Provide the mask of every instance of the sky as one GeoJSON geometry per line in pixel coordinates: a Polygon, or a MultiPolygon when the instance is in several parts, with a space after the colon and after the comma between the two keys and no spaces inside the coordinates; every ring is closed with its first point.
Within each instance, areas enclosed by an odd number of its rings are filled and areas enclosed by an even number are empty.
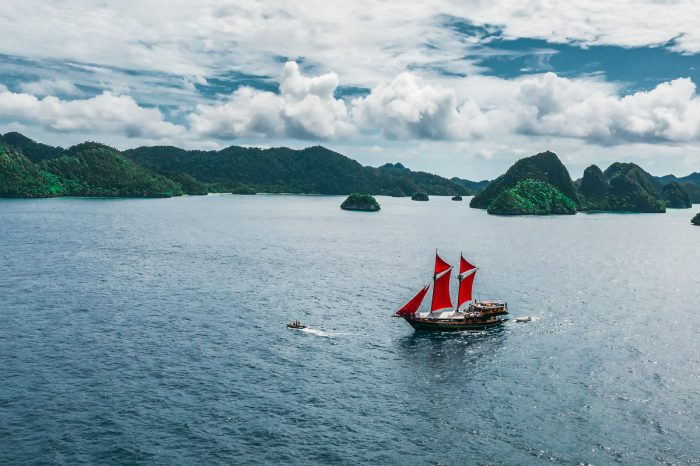
{"type": "Polygon", "coordinates": [[[145,145],[172,145],[192,149],[220,149],[230,145],[302,148],[319,144],[371,166],[400,162],[412,169],[476,180],[495,178],[520,158],[547,150],[556,151],[575,179],[592,163],[604,169],[614,161],[635,162],[653,174],[683,176],[700,170],[700,100],[696,86],[700,81],[700,2],[687,0],[609,1],[494,0],[452,1],[356,1],[152,0],[24,0],[0,11],[0,134],[16,130],[40,142],[66,147],[90,139],[123,149],[145,145]]]}

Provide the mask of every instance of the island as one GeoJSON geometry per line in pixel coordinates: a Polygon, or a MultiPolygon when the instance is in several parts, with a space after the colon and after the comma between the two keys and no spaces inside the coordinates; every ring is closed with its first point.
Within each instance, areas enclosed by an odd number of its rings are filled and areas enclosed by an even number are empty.
{"type": "Polygon", "coordinates": [[[345,201],[340,205],[341,209],[346,210],[362,211],[375,212],[381,209],[379,204],[373,196],[365,194],[354,193],[347,197],[345,201]]]}
{"type": "Polygon", "coordinates": [[[681,184],[682,189],[688,193],[692,204],[700,204],[700,186],[693,182],[685,182],[681,184]]]}
{"type": "Polygon", "coordinates": [[[488,214],[503,215],[572,215],[576,213],[576,206],[573,201],[547,182],[530,179],[518,183],[514,188],[504,191],[490,204],[487,210],[488,214]]]}
{"type": "Polygon", "coordinates": [[[692,224],[700,226],[700,212],[696,214],[691,221],[692,224]]]}
{"type": "Polygon", "coordinates": [[[588,166],[578,188],[578,193],[580,201],[579,210],[586,211],[663,213],[666,209],[665,204],[659,197],[659,189],[663,191],[663,185],[657,180],[650,181],[651,176],[639,167],[633,164],[613,163],[604,173],[595,165],[588,166]]]}
{"type": "Polygon", "coordinates": [[[461,201],[463,200],[461,196],[457,195],[451,198],[453,199],[451,200],[456,201],[461,201]]]}
{"type": "Polygon", "coordinates": [[[516,188],[518,183],[528,180],[541,181],[550,185],[577,205],[579,202],[574,185],[568,171],[554,152],[546,151],[526,158],[520,159],[501,176],[489,184],[471,200],[470,207],[488,210],[491,204],[504,192],[516,188]]]}
{"type": "Polygon", "coordinates": [[[681,187],[679,183],[673,180],[663,186],[663,195],[662,199],[667,207],[677,209],[691,208],[692,205],[689,193],[681,187]]]}
{"type": "Polygon", "coordinates": [[[429,197],[428,193],[424,192],[417,192],[412,195],[411,199],[414,201],[429,201],[429,197]]]}
{"type": "Polygon", "coordinates": [[[555,153],[547,151],[517,161],[506,173],[489,184],[471,200],[470,207],[484,209],[490,213],[504,215],[521,215],[570,214],[569,203],[562,203],[558,196],[551,198],[554,189],[573,203],[578,211],[640,212],[653,213],[664,213],[667,205],[687,205],[690,201],[687,193],[675,180],[665,184],[633,163],[613,163],[603,172],[595,165],[589,166],[584,172],[584,176],[574,184],[568,172],[555,153]],[[539,204],[528,205],[529,196],[538,196],[545,195],[539,204]],[[545,183],[524,185],[518,188],[519,184],[529,180],[545,183]],[[505,196],[495,203],[501,195],[505,196]],[[555,200],[560,204],[551,204],[555,200]]]}

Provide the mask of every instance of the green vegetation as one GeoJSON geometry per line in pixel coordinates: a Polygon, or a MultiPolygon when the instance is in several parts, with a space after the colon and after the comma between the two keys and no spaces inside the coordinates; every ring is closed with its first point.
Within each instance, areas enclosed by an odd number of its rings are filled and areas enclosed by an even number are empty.
{"type": "Polygon", "coordinates": [[[346,210],[369,211],[378,211],[381,209],[379,204],[373,196],[369,195],[363,195],[355,193],[347,197],[345,201],[341,205],[341,209],[346,210]]]}
{"type": "Polygon", "coordinates": [[[580,201],[579,210],[584,211],[607,211],[665,213],[665,205],[655,197],[656,191],[646,177],[643,171],[633,164],[625,164],[615,163],[604,172],[614,174],[608,183],[603,172],[595,165],[588,167],[584,172],[584,176],[578,189],[580,201]],[[623,166],[630,170],[618,169],[623,166]]]}
{"type": "Polygon", "coordinates": [[[413,172],[399,164],[387,164],[380,168],[364,167],[357,162],[333,151],[317,146],[301,150],[285,148],[257,149],[232,146],[220,151],[190,151],[168,146],[144,147],[126,151],[126,154],[153,169],[163,173],[175,172],[185,173],[206,184],[210,191],[221,192],[231,192],[239,186],[252,187],[256,192],[279,193],[335,194],[346,194],[358,192],[386,195],[393,195],[397,188],[405,194],[410,195],[421,190],[434,195],[471,195],[468,188],[441,177],[424,172],[413,172]]]}
{"type": "Polygon", "coordinates": [[[453,199],[451,200],[456,201],[461,201],[463,200],[461,196],[458,195],[451,198],[453,199]]]}
{"type": "Polygon", "coordinates": [[[54,147],[44,144],[36,142],[17,132],[11,132],[1,136],[0,137],[0,142],[4,142],[9,146],[13,147],[16,151],[20,152],[33,163],[37,163],[42,161],[60,156],[63,150],[61,147],[54,147]]]}
{"type": "Polygon", "coordinates": [[[422,172],[413,172],[399,163],[385,165],[379,168],[364,167],[355,161],[320,146],[299,150],[285,148],[259,149],[233,146],[220,151],[188,151],[173,147],[143,147],[122,152],[97,143],[86,143],[66,149],[40,144],[18,133],[8,133],[0,137],[0,143],[25,157],[21,164],[23,173],[11,172],[9,164],[2,175],[5,180],[5,195],[22,196],[125,196],[166,197],[184,194],[205,195],[209,192],[232,192],[242,194],[252,194],[257,192],[325,194],[346,194],[357,192],[397,196],[404,196],[424,192],[435,195],[463,196],[473,194],[467,187],[436,175],[422,172]]]}
{"type": "Polygon", "coordinates": [[[399,188],[397,187],[392,191],[391,196],[392,197],[406,197],[406,194],[399,188]]]}
{"type": "Polygon", "coordinates": [[[700,185],[700,172],[695,172],[683,177],[677,177],[673,175],[669,175],[663,176],[658,178],[661,183],[666,183],[669,181],[676,181],[683,186],[684,183],[691,182],[697,184],[695,185],[700,185]]]}
{"type": "Polygon", "coordinates": [[[232,194],[241,195],[255,195],[256,193],[255,189],[250,187],[244,186],[239,186],[232,190],[232,194]]]}
{"type": "Polygon", "coordinates": [[[580,195],[585,199],[589,199],[593,202],[603,202],[609,192],[609,186],[607,181],[599,167],[595,165],[590,165],[585,171],[578,190],[580,195]]]}
{"type": "Polygon", "coordinates": [[[487,209],[500,194],[515,187],[520,181],[531,180],[542,181],[551,185],[577,205],[579,200],[567,169],[566,169],[554,152],[547,151],[519,160],[503,175],[489,184],[486,188],[471,200],[469,207],[487,209]]]}
{"type": "Polygon", "coordinates": [[[187,174],[175,172],[167,172],[159,174],[179,184],[184,194],[191,195],[207,195],[209,192],[206,185],[187,174]]]}
{"type": "MultiPolygon", "coordinates": [[[[401,172],[410,172],[412,171],[403,165],[404,164],[398,163],[394,164],[388,163],[383,165],[378,169],[387,169],[396,171],[401,172]]],[[[373,167],[368,167],[371,168],[373,167]]]]}
{"type": "Polygon", "coordinates": [[[615,162],[608,167],[604,173],[605,178],[609,181],[614,177],[619,174],[627,175],[636,182],[650,195],[658,199],[663,194],[663,183],[657,178],[650,174],[634,163],[625,163],[615,162]],[[640,182],[640,178],[644,178],[649,183],[640,182]]]}
{"type": "Polygon", "coordinates": [[[535,180],[526,180],[520,182],[513,188],[503,192],[488,206],[488,214],[505,215],[527,215],[576,214],[576,206],[573,201],[547,182],[535,180]]]}
{"type": "Polygon", "coordinates": [[[45,160],[38,165],[42,170],[55,176],[66,191],[63,195],[74,196],[111,197],[165,197],[178,196],[183,194],[182,188],[178,183],[156,174],[118,153],[115,149],[96,143],[84,143],[70,148],[62,155],[56,158],[45,160]]]}
{"type": "Polygon", "coordinates": [[[691,203],[696,204],[700,203],[700,186],[693,182],[685,182],[680,185],[683,190],[689,195],[691,203]]]}
{"type": "MultiPolygon", "coordinates": [[[[606,200],[608,208],[603,210],[630,212],[638,212],[661,213],[665,212],[665,207],[662,201],[656,199],[650,195],[634,180],[620,172],[609,181],[611,188],[610,193],[606,200]]],[[[600,209],[588,209],[591,210],[602,210],[600,209]]]]}
{"type": "Polygon", "coordinates": [[[59,196],[64,194],[64,189],[55,176],[39,169],[20,153],[0,141],[0,197],[38,198],[59,196]]]}
{"type": "Polygon", "coordinates": [[[696,225],[700,225],[700,212],[696,214],[691,221],[692,224],[696,225]]]}
{"type": "MultiPolygon", "coordinates": [[[[188,151],[173,147],[143,147],[123,152],[101,144],[89,142],[65,149],[38,143],[16,132],[0,135],[0,197],[98,196],[167,197],[185,194],[205,195],[209,192],[232,192],[238,194],[275,193],[343,194],[362,192],[400,197],[410,196],[415,200],[429,200],[429,195],[446,195],[458,200],[478,192],[470,203],[470,207],[509,211],[532,211],[538,214],[550,207],[538,204],[537,191],[545,188],[520,183],[529,180],[542,181],[567,198],[581,210],[648,212],[664,212],[666,207],[687,208],[694,202],[700,202],[700,186],[692,182],[697,173],[681,179],[670,175],[658,179],[632,163],[614,163],[603,172],[594,165],[588,168],[574,186],[566,169],[555,154],[548,151],[517,161],[504,175],[493,181],[474,182],[457,178],[450,180],[428,173],[413,171],[399,163],[388,163],[378,168],[366,167],[342,155],[319,146],[298,150],[285,148],[259,149],[233,146],[219,151],[188,151]],[[493,204],[506,191],[510,193],[493,204]],[[675,181],[686,180],[681,186],[675,181]]],[[[553,211],[568,210],[552,203],[553,211]]]]}
{"type": "MultiPolygon", "coordinates": [[[[665,204],[660,199],[660,192],[663,192],[663,186],[658,179],[649,174],[636,165],[629,163],[614,163],[603,172],[595,164],[585,169],[583,178],[577,182],[577,188],[575,188],[566,169],[555,154],[548,151],[518,161],[502,176],[490,184],[479,194],[472,199],[470,206],[478,208],[487,207],[489,212],[513,215],[520,212],[540,214],[549,210],[547,205],[539,205],[533,201],[533,206],[525,202],[527,190],[513,190],[520,183],[526,180],[540,181],[549,185],[571,201],[579,211],[610,211],[633,212],[665,212],[665,204]],[[495,203],[502,193],[509,193],[495,203]]],[[[566,208],[554,207],[551,213],[569,213],[566,208]]],[[[536,186],[532,185],[528,188],[532,193],[536,186]]]]}
{"type": "Polygon", "coordinates": [[[464,186],[471,190],[473,194],[477,194],[484,190],[491,182],[487,180],[483,180],[479,182],[476,182],[464,179],[453,177],[451,181],[464,186]]]}
{"type": "Polygon", "coordinates": [[[692,205],[689,194],[675,181],[670,181],[663,186],[663,196],[662,198],[667,208],[691,208],[692,205]]]}

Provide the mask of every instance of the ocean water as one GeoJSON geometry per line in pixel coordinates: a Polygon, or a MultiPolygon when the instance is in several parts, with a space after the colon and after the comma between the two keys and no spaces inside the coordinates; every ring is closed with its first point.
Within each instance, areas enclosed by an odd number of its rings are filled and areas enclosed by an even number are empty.
{"type": "Polygon", "coordinates": [[[67,465],[447,464],[586,464],[697,464],[700,460],[700,231],[688,222],[698,208],[658,214],[581,214],[559,217],[496,217],[443,197],[424,203],[380,197],[381,213],[341,212],[342,197],[212,195],[169,199],[82,199],[0,200],[0,464],[67,465]],[[436,247],[444,259],[456,265],[460,251],[480,268],[476,288],[481,297],[507,301],[513,319],[497,330],[448,334],[422,334],[390,315],[429,282],[436,247]],[[285,322],[298,319],[311,327],[305,331],[286,329],[285,322]],[[531,323],[516,324],[514,317],[532,315],[531,323]]]}

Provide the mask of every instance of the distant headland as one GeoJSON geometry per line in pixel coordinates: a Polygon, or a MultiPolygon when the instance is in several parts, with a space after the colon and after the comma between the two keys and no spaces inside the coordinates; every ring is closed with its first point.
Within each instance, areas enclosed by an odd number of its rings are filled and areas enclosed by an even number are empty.
{"type": "Polygon", "coordinates": [[[64,196],[127,197],[165,197],[225,192],[239,194],[282,193],[347,195],[353,193],[366,193],[399,197],[410,196],[418,192],[447,196],[471,196],[477,191],[466,186],[468,180],[455,181],[425,172],[415,172],[398,164],[387,164],[378,168],[366,167],[347,157],[320,146],[297,150],[286,148],[261,149],[232,146],[219,151],[190,151],[170,146],[144,147],[123,151],[96,142],[86,142],[66,149],[38,143],[14,131],[0,137],[0,197],[49,197],[64,196]]]}

